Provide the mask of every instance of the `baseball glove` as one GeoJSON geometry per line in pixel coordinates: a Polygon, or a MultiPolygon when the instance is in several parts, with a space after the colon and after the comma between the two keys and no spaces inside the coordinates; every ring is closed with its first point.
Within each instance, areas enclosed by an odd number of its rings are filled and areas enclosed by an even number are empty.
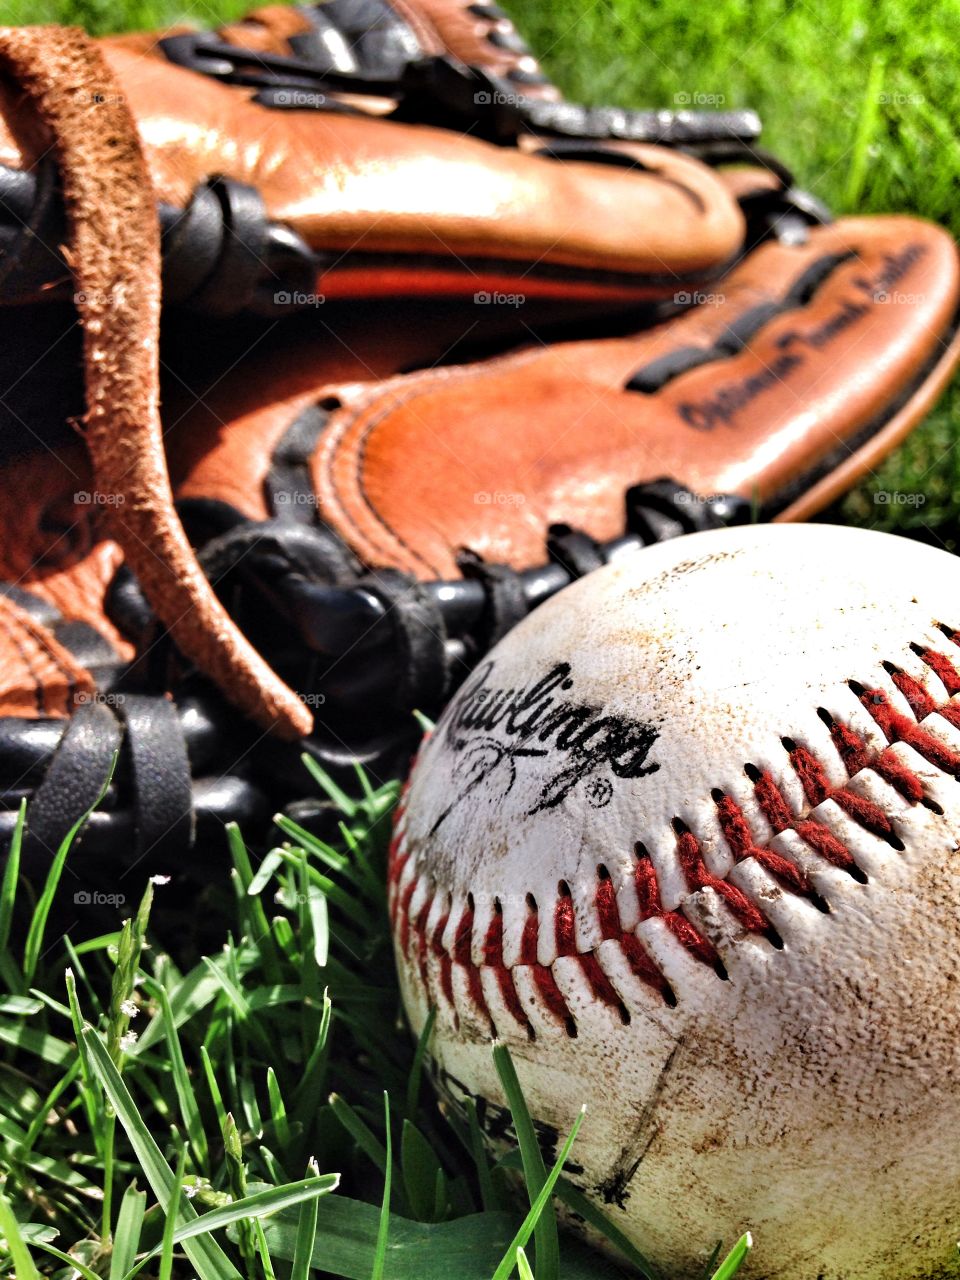
{"type": "Polygon", "coordinates": [[[126,558],[180,649],[262,725],[291,738],[310,732],[309,710],[274,675],[215,600],[172,510],[157,407],[157,335],[162,270],[164,301],[187,297],[211,311],[247,311],[267,294],[280,307],[295,296],[318,302],[317,279],[329,295],[508,291],[521,283],[524,297],[650,303],[694,296],[743,246],[745,219],[729,185],[699,161],[667,147],[625,143],[586,152],[551,144],[544,154],[497,146],[444,130],[348,112],[283,111],[253,98],[247,85],[229,85],[111,44],[96,46],[79,32],[49,27],[0,30],[0,66],[7,77],[0,99],[0,205],[9,215],[0,232],[0,297],[18,301],[72,291],[84,331],[87,378],[86,440],[103,489],[136,492],[116,530],[126,558]]]}

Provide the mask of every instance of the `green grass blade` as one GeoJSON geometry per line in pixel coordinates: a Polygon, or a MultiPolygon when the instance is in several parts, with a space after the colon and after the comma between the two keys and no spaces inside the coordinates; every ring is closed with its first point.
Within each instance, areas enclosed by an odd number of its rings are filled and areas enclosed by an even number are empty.
{"type": "Polygon", "coordinates": [[[518,1280],[536,1280],[527,1258],[524,1250],[521,1246],[517,1251],[516,1263],[518,1275],[518,1280]]]}
{"type": "MultiPolygon", "coordinates": [[[[46,1241],[34,1241],[36,1247],[62,1262],[70,1269],[68,1273],[71,1277],[75,1271],[85,1280],[103,1280],[99,1275],[72,1255],[63,1251],[46,1241]]],[[[39,1273],[35,1270],[25,1273],[28,1280],[41,1280],[39,1273]]],[[[14,1280],[20,1280],[20,1272],[14,1272],[14,1280]]]]}
{"type": "Polygon", "coordinates": [[[329,1104],[334,1114],[364,1153],[373,1161],[382,1174],[386,1172],[389,1159],[388,1151],[379,1141],[365,1122],[345,1100],[338,1095],[332,1094],[329,1098],[329,1104]]]}
{"type": "Polygon", "coordinates": [[[136,1256],[140,1248],[140,1242],[147,1198],[146,1193],[138,1190],[135,1181],[128,1186],[121,1202],[113,1242],[113,1248],[110,1264],[109,1280],[119,1280],[134,1267],[136,1256]]]}
{"type": "Polygon", "coordinates": [[[215,1076],[209,1053],[205,1045],[200,1045],[200,1052],[201,1061],[205,1077],[214,1107],[220,1133],[222,1133],[226,1120],[227,1112],[218,1083],[215,1076]]]}
{"type": "Polygon", "coordinates": [[[384,1090],[385,1129],[386,1135],[386,1155],[383,1197],[371,1280],[383,1280],[389,1231],[391,1194],[392,1153],[389,1096],[384,1090]]]}
{"type": "Polygon", "coordinates": [[[271,1111],[271,1116],[278,1142],[281,1148],[287,1148],[290,1143],[290,1131],[282,1091],[274,1067],[269,1067],[267,1073],[267,1088],[271,1111]]]}
{"type": "Polygon", "coordinates": [[[423,1065],[436,1017],[436,1007],[430,1007],[423,1028],[419,1037],[409,1075],[406,1097],[406,1117],[411,1120],[415,1117],[418,1106],[423,1065]]]}
{"type": "Polygon", "coordinates": [[[467,1115],[470,1150],[473,1158],[481,1195],[481,1204],[486,1211],[500,1209],[500,1198],[495,1189],[491,1173],[488,1153],[484,1143],[476,1113],[476,1105],[473,1098],[467,1097],[465,1106],[467,1115]]]}
{"type": "MultiPolygon", "coordinates": [[[[317,1235],[318,1197],[312,1197],[301,1204],[298,1222],[295,1249],[289,1280],[309,1280],[314,1243],[317,1235]]],[[[312,1158],[308,1165],[308,1169],[314,1177],[318,1174],[318,1165],[312,1158]]]]}
{"type": "Polygon", "coordinates": [[[6,862],[0,893],[0,952],[5,952],[8,947],[15,903],[19,873],[22,841],[26,811],[26,800],[21,800],[18,816],[6,862]]]}
{"type": "Polygon", "coordinates": [[[208,1154],[207,1139],[203,1127],[194,1087],[189,1075],[174,1020],[168,994],[161,983],[147,979],[144,985],[147,990],[153,993],[160,1006],[160,1015],[163,1019],[171,1071],[185,1131],[199,1167],[206,1166],[208,1154]]]}
{"type": "Polygon", "coordinates": [[[657,1270],[636,1248],[623,1232],[574,1185],[561,1177],[556,1188],[557,1198],[561,1201],[598,1233],[611,1242],[631,1263],[646,1280],[662,1280],[657,1270]]]}
{"type": "Polygon", "coordinates": [[[844,198],[845,207],[855,209],[862,199],[870,158],[870,150],[877,127],[879,116],[879,105],[885,69],[884,59],[876,55],[872,60],[861,103],[861,109],[852,149],[844,198]]]}
{"type": "Polygon", "coordinates": [[[747,1257],[753,1245],[751,1233],[747,1232],[740,1238],[714,1273],[713,1280],[731,1280],[737,1274],[747,1257]]]}
{"type": "Polygon", "coordinates": [[[46,878],[43,890],[34,912],[28,932],[24,950],[23,971],[25,987],[32,984],[43,947],[46,927],[56,892],[68,853],[77,834],[102,801],[110,785],[119,753],[115,752],[106,778],[96,799],[87,811],[81,815],[69,830],[58,848],[46,878]]]}
{"type": "Polygon", "coordinates": [[[0,1192],[0,1230],[7,1243],[7,1247],[14,1265],[14,1273],[18,1280],[41,1280],[40,1274],[22,1236],[11,1205],[4,1195],[0,1192]]]}
{"type": "MultiPolygon", "coordinates": [[[[526,1184],[531,1205],[538,1200],[547,1176],[534,1128],[508,1049],[505,1045],[497,1044],[493,1051],[496,1068],[509,1105],[520,1150],[526,1184]]],[[[536,1262],[540,1280],[559,1280],[559,1246],[555,1214],[551,1208],[537,1216],[535,1230],[536,1262]]]]}
{"type": "Polygon", "coordinates": [[[165,1217],[162,1241],[159,1250],[158,1280],[171,1280],[174,1258],[174,1234],[177,1221],[177,1209],[181,1201],[186,1161],[186,1149],[182,1145],[179,1151],[170,1198],[165,1217]]]}
{"type": "Polygon", "coordinates": [[[30,1057],[36,1058],[50,1066],[61,1068],[68,1066],[76,1055],[71,1045],[50,1033],[0,1018],[0,1044],[7,1044],[19,1050],[30,1057]]]}
{"type": "MultiPolygon", "coordinates": [[[[88,1049],[92,1067],[101,1083],[140,1163],[146,1177],[158,1200],[167,1212],[177,1212],[177,1206],[173,1202],[174,1174],[143,1121],[121,1077],[99,1037],[92,1029],[84,1029],[83,1037],[88,1049]]],[[[217,1243],[208,1237],[186,1243],[186,1251],[201,1280],[242,1280],[241,1275],[217,1243]]],[[[198,1216],[188,1201],[181,1201],[179,1212],[190,1221],[198,1216]]]]}
{"type": "MultiPolygon", "coordinates": [[[[557,1181],[578,1133],[585,1114],[585,1108],[582,1108],[556,1161],[499,1266],[494,1274],[493,1280],[508,1280],[516,1266],[517,1251],[526,1245],[550,1199],[557,1181]]],[[[538,1254],[537,1269],[541,1270],[538,1254]]]]}

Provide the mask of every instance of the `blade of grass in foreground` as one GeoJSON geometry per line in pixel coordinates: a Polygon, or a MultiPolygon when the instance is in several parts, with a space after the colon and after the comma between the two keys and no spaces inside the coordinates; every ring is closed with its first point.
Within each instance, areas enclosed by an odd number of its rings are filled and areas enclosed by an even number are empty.
{"type": "Polygon", "coordinates": [[[753,1242],[750,1232],[746,1232],[737,1242],[714,1273],[713,1280],[731,1280],[737,1274],[751,1249],[753,1242]]]}
{"type": "MultiPolygon", "coordinates": [[[[520,1150],[524,1173],[531,1205],[538,1200],[547,1176],[531,1118],[507,1046],[498,1043],[493,1050],[495,1065],[509,1105],[520,1150]]],[[[552,1209],[538,1214],[534,1221],[537,1269],[541,1280],[559,1280],[559,1246],[555,1214],[552,1209]]]]}
{"type": "Polygon", "coordinates": [[[517,1249],[517,1256],[516,1261],[518,1276],[518,1280],[535,1280],[534,1274],[527,1259],[524,1249],[521,1247],[517,1249]]]}
{"type": "Polygon", "coordinates": [[[7,1198],[0,1193],[0,1230],[6,1241],[8,1250],[14,1265],[14,1273],[18,1280],[42,1280],[21,1234],[11,1206],[7,1198]]]}
{"type": "Polygon", "coordinates": [[[19,874],[21,849],[26,811],[26,801],[22,799],[7,859],[0,894],[0,953],[6,952],[8,946],[19,874]]]}
{"type": "MultiPolygon", "coordinates": [[[[82,1034],[92,1067],[124,1129],[149,1183],[165,1212],[182,1215],[188,1222],[199,1216],[188,1202],[182,1200],[179,1206],[173,1203],[175,1176],[143,1121],[130,1094],[99,1036],[92,1028],[85,1028],[82,1034]]],[[[210,1236],[185,1242],[185,1250],[197,1272],[199,1280],[242,1280],[242,1276],[216,1242],[210,1236]]]]}
{"type": "MultiPolygon", "coordinates": [[[[298,1223],[295,1250],[289,1280],[309,1280],[313,1248],[317,1233],[317,1221],[318,1215],[317,1198],[314,1197],[301,1203],[298,1223]]],[[[317,1176],[320,1168],[312,1157],[308,1165],[308,1173],[313,1176],[317,1176]]]]}
{"type": "Polygon", "coordinates": [[[384,1091],[386,1154],[383,1199],[371,1280],[383,1280],[386,1252],[388,1239],[390,1214],[392,1159],[392,1144],[391,1139],[389,1095],[384,1091]]]}
{"type": "MultiPolygon", "coordinates": [[[[584,1106],[575,1122],[567,1139],[550,1173],[545,1180],[541,1189],[494,1275],[493,1280],[509,1280],[516,1264],[517,1251],[526,1245],[549,1201],[557,1181],[578,1133],[586,1111],[584,1106]]],[[[536,1265],[540,1271],[539,1257],[536,1265]]]]}
{"type": "Polygon", "coordinates": [[[136,1255],[140,1247],[140,1238],[146,1207],[146,1193],[138,1190],[134,1181],[127,1188],[120,1205],[110,1262],[109,1280],[121,1280],[124,1275],[134,1267],[136,1255]]]}

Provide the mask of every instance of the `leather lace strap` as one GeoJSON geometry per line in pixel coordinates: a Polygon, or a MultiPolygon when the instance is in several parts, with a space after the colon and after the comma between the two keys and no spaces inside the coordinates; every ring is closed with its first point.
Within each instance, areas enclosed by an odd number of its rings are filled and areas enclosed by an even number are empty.
{"type": "Polygon", "coordinates": [[[112,510],[114,533],[150,601],[182,652],[215,682],[232,702],[259,724],[286,737],[309,734],[313,719],[305,705],[284,685],[245,638],[218,601],[204,575],[173,508],[158,409],[158,344],[160,309],[160,246],[155,202],[134,123],[120,91],[95,44],[78,28],[0,28],[0,64],[28,95],[54,139],[59,158],[78,308],[84,333],[86,399],[85,436],[99,486],[106,492],[125,496],[112,510]]]}

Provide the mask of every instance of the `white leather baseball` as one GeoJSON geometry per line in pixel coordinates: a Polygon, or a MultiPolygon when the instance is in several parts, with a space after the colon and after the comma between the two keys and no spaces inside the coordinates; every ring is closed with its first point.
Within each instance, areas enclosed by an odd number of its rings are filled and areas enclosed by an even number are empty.
{"type": "Polygon", "coordinates": [[[953,1273],[960,1219],[960,707],[960,559],[889,535],[825,526],[766,526],[690,536],[634,554],[570,587],[517,626],[467,681],[423,746],[398,818],[391,858],[390,897],[403,995],[415,1033],[437,1006],[431,1049],[438,1083],[451,1100],[473,1095],[494,1141],[507,1123],[490,1047],[495,1036],[508,1043],[532,1113],[548,1148],[567,1134],[583,1102],[588,1108],[568,1173],[670,1280],[699,1277],[714,1245],[750,1228],[757,1243],[746,1274],[784,1280],[919,1280],[953,1273]]]}

